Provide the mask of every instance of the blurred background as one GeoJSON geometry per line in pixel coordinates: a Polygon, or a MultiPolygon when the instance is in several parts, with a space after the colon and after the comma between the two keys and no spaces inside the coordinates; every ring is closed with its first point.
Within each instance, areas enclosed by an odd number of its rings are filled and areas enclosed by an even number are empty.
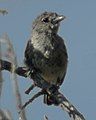
{"type": "MultiPolygon", "coordinates": [[[[82,112],[86,119],[87,120],[94,120],[95,117],[96,119],[96,1],[94,0],[79,0],[81,1],[73,0],[72,1],[66,0],[60,1],[44,0],[0,0],[0,8],[4,8],[8,10],[8,14],[4,16],[0,15],[0,36],[4,33],[6,32],[9,36],[11,40],[15,50],[17,57],[19,65],[23,66],[24,54],[24,50],[28,39],[29,39],[31,31],[32,21],[40,14],[45,11],[51,11],[56,12],[64,15],[68,18],[66,20],[62,22],[60,27],[59,34],[61,36],[64,38],[67,48],[69,57],[69,61],[67,73],[65,80],[60,90],[75,106],[78,110],[82,112]]],[[[26,108],[26,115],[28,120],[32,120],[33,119],[38,120],[42,120],[45,113],[48,116],[49,120],[60,120],[58,119],[65,120],[69,120],[69,116],[58,107],[50,106],[43,104],[43,97],[40,97],[37,99],[31,104],[26,108]]],[[[0,101],[0,108],[10,110],[14,119],[14,120],[18,120],[18,115],[16,109],[16,103],[13,91],[12,92],[12,87],[10,77],[10,73],[5,71],[3,73],[3,80],[4,78],[2,93],[0,101]]],[[[19,87],[22,98],[23,103],[33,96],[32,95],[37,91],[37,89],[33,91],[30,95],[26,95],[24,92],[30,85],[32,81],[18,76],[19,87]]]]}

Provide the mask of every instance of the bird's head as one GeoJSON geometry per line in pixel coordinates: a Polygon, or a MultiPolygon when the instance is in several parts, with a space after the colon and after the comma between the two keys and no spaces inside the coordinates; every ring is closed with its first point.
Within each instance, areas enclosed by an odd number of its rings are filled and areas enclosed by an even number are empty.
{"type": "Polygon", "coordinates": [[[35,30],[39,32],[44,32],[57,33],[59,26],[61,21],[65,19],[66,17],[62,15],[58,15],[57,13],[51,12],[46,12],[42,13],[40,16],[37,17],[33,23],[33,30],[35,30]]]}

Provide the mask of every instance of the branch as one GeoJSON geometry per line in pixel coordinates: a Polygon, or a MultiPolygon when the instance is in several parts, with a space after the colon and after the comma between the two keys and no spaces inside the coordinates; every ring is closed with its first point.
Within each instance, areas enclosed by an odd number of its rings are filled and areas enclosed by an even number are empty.
{"type": "MultiPolygon", "coordinates": [[[[54,93],[49,94],[46,90],[46,94],[44,90],[42,93],[43,94],[45,94],[49,95],[51,101],[53,101],[54,105],[59,106],[64,110],[67,112],[71,119],[72,118],[74,120],[85,120],[85,119],[81,113],[68,101],[66,97],[59,92],[57,91],[54,93]]],[[[28,74],[28,69],[26,69],[23,67],[19,67],[15,69],[15,73],[21,76],[25,77],[30,77],[30,73],[29,76],[26,75],[28,75],[27,72],[28,74]]],[[[11,72],[11,66],[12,66],[10,62],[1,60],[0,59],[1,67],[0,69],[3,70],[9,70],[7,71],[11,72]]],[[[32,97],[28,102],[26,102],[22,108],[23,109],[24,108],[36,98],[40,96],[38,95],[41,95],[41,93],[38,94],[38,93],[32,97]]],[[[31,76],[32,80],[34,77],[32,78],[32,74],[31,76]]],[[[46,86],[46,83],[45,84],[46,86]]]]}
{"type": "Polygon", "coordinates": [[[1,110],[0,108],[0,120],[13,120],[12,116],[11,115],[10,111],[6,110],[1,110]]]}
{"type": "MultiPolygon", "coordinates": [[[[2,89],[3,83],[3,79],[1,71],[0,72],[0,98],[1,96],[2,89]]],[[[0,45],[0,60],[2,58],[1,47],[1,42],[0,45]]]]}
{"type": "Polygon", "coordinates": [[[69,116],[75,120],[85,120],[85,119],[81,113],[68,101],[65,97],[66,96],[63,96],[65,100],[61,103],[60,104],[61,108],[66,111],[69,115],[69,116]]]}
{"type": "Polygon", "coordinates": [[[25,94],[29,94],[36,86],[37,85],[33,84],[25,91],[25,94]]]}
{"type": "MultiPolygon", "coordinates": [[[[11,75],[12,81],[12,85],[14,93],[16,100],[17,104],[16,102],[18,111],[20,111],[20,107],[18,106],[22,106],[22,104],[21,95],[20,95],[18,83],[17,76],[14,71],[14,69],[17,65],[17,61],[13,47],[12,43],[11,43],[9,38],[7,34],[4,34],[2,38],[0,38],[0,42],[5,43],[7,46],[7,54],[6,52],[7,57],[11,62],[12,63],[9,62],[0,60],[1,65],[0,66],[1,70],[5,69],[11,72],[12,74],[11,75]]],[[[21,113],[22,114],[18,114],[20,115],[19,118],[23,119],[21,120],[26,120],[26,117],[24,109],[21,113]]]]}
{"type": "Polygon", "coordinates": [[[36,94],[24,104],[21,108],[21,110],[25,109],[25,107],[29,105],[29,104],[33,102],[33,100],[34,100],[38,97],[44,94],[44,92],[42,90],[36,94]]]}
{"type": "Polygon", "coordinates": [[[48,118],[45,114],[44,116],[44,120],[48,120],[48,118]]]}
{"type": "Polygon", "coordinates": [[[53,100],[54,105],[59,106],[65,111],[66,111],[71,119],[76,120],[85,120],[84,116],[71,104],[65,96],[58,91],[56,91],[56,92],[50,95],[50,100],[53,100]]]}
{"type": "Polygon", "coordinates": [[[33,79],[35,86],[37,86],[41,88],[45,89],[47,89],[45,88],[49,86],[50,88],[50,84],[45,81],[39,74],[40,73],[34,73],[27,68],[25,67],[18,67],[16,68],[13,63],[9,62],[10,61],[2,60],[0,58],[0,70],[6,70],[12,73],[13,66],[12,68],[13,65],[14,67],[14,73],[15,73],[20,76],[24,77],[28,77],[32,79],[33,79]]]}

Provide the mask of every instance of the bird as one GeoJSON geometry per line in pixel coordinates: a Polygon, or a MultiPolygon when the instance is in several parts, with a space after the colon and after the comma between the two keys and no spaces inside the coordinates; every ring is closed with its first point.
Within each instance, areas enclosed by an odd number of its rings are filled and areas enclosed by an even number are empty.
{"type": "MultiPolygon", "coordinates": [[[[66,46],[63,38],[58,35],[58,32],[61,21],[65,19],[66,18],[64,15],[60,15],[55,12],[47,12],[45,11],[34,20],[32,26],[32,30],[30,38],[27,43],[24,54],[24,62],[28,69],[31,71],[34,69],[38,75],[39,74],[50,86],[54,86],[53,87],[52,89],[59,88],[62,84],[64,80],[66,74],[68,61],[68,55],[66,46]]],[[[44,101],[47,101],[47,104],[51,105],[52,103],[52,101],[48,95],[45,95],[45,98],[48,98],[44,101]]],[[[47,87],[46,89],[48,89],[47,87]]]]}

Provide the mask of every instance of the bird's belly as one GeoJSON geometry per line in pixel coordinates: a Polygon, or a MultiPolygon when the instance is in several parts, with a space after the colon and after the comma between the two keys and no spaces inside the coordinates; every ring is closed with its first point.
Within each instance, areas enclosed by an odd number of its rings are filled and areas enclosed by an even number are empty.
{"type": "Polygon", "coordinates": [[[67,63],[67,58],[66,60],[65,56],[58,56],[60,57],[56,56],[51,57],[53,56],[49,57],[47,60],[45,57],[40,60],[41,61],[40,64],[40,68],[41,74],[44,79],[51,84],[56,84],[58,79],[62,79],[65,73],[66,73],[67,63]]]}
{"type": "Polygon", "coordinates": [[[42,72],[42,76],[48,83],[56,85],[57,84],[58,79],[62,79],[63,78],[63,76],[65,74],[65,69],[62,69],[63,70],[59,69],[59,70],[58,69],[54,69],[54,68],[50,69],[47,68],[47,70],[45,70],[44,72],[42,72]],[[53,69],[53,70],[52,69],[53,69]],[[58,70],[58,71],[57,71],[58,70]]]}

